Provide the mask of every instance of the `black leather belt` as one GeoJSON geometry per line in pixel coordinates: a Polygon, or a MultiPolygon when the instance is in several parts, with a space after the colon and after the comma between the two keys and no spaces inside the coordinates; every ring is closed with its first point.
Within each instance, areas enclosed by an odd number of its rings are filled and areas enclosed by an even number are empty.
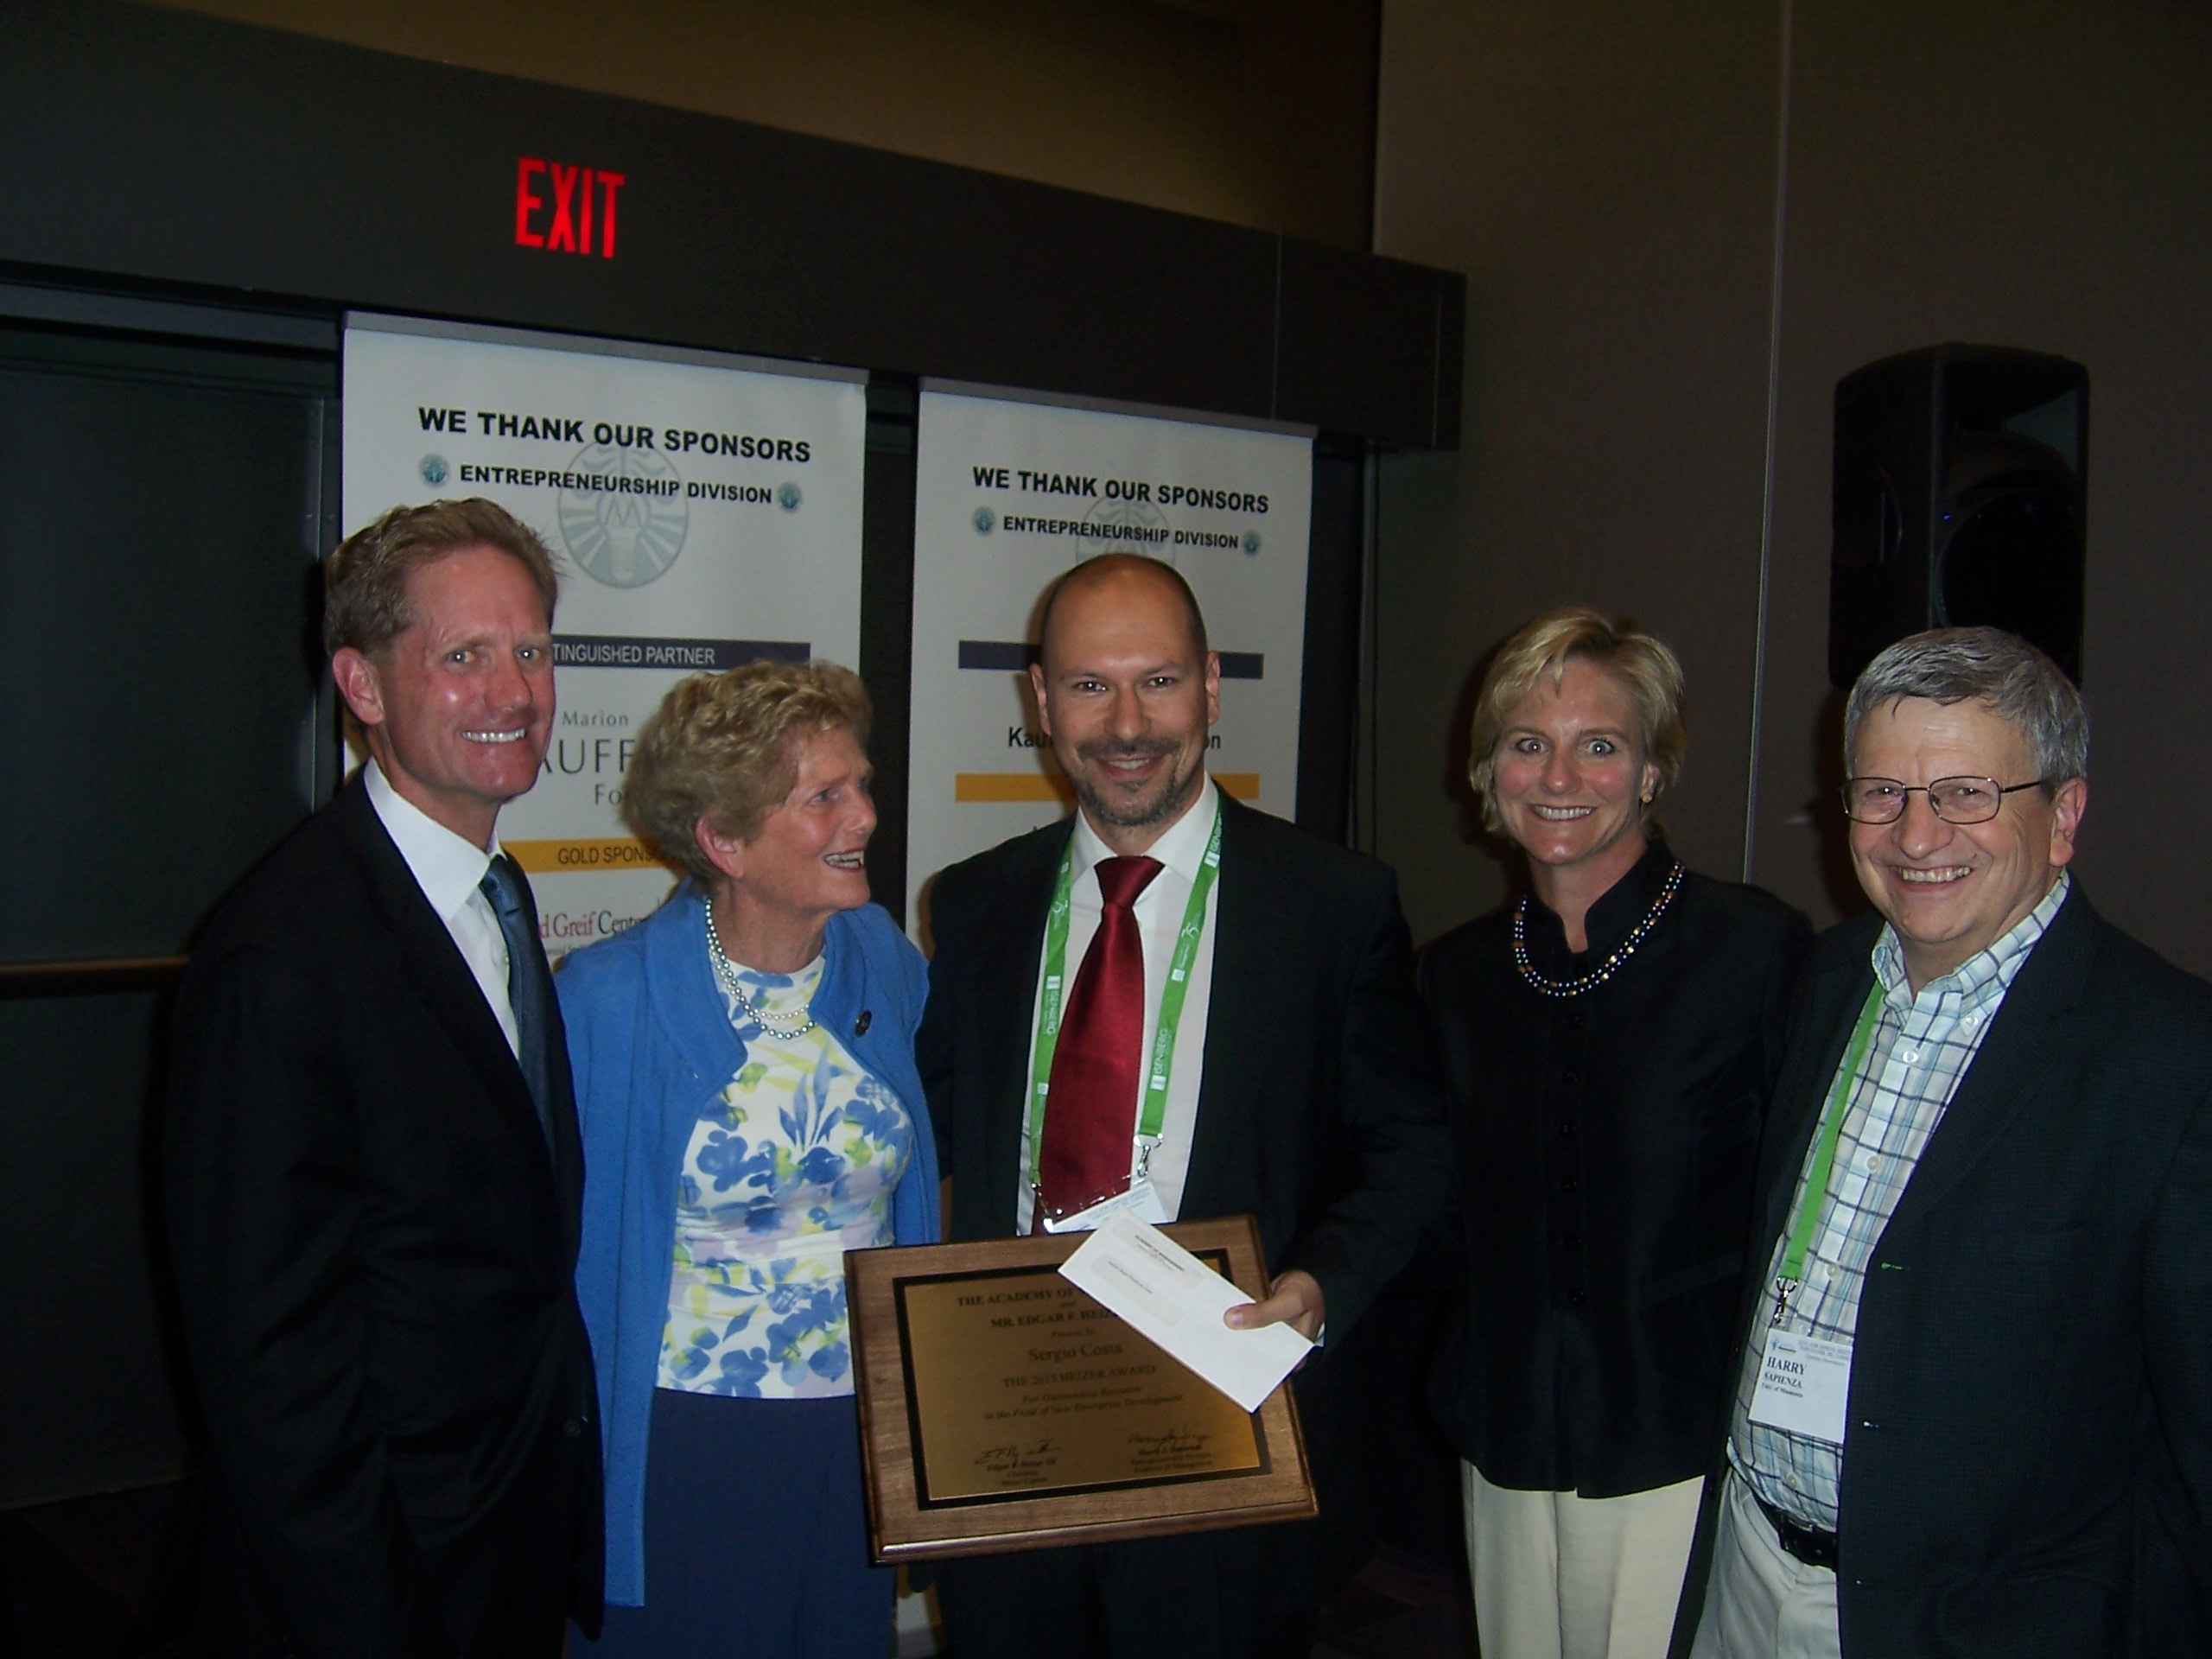
{"type": "Polygon", "coordinates": [[[1837,1534],[1802,1524],[1753,1493],[1757,1504],[1775,1529],[1778,1542],[1783,1550],[1802,1564],[1834,1571],[1839,1562],[1837,1534]]]}

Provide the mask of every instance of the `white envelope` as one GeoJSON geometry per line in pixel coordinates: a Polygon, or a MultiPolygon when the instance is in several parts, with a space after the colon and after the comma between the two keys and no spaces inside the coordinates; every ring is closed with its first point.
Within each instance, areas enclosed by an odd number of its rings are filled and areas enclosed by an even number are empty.
{"type": "Polygon", "coordinates": [[[1110,1216],[1058,1270],[1070,1281],[1248,1411],[1254,1412],[1314,1345],[1287,1325],[1277,1324],[1250,1330],[1234,1330],[1221,1322],[1224,1311],[1254,1300],[1163,1233],[1125,1211],[1110,1216]]]}

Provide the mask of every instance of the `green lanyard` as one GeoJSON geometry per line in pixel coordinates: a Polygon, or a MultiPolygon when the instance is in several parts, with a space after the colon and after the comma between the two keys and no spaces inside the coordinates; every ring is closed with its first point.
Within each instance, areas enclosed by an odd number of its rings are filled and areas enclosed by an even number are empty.
{"type": "MultiPolygon", "coordinates": [[[[1147,1151],[1158,1141],[1164,1119],[1176,1036],[1203,929],[1208,897],[1217,874],[1222,833],[1219,807],[1177,938],[1163,991],[1139,1119],[1138,1135],[1147,1151]]],[[[1072,838],[1060,861],[1047,920],[1039,1020],[1033,1046],[1028,1118],[1031,1185],[1033,1190],[1039,1179],[1043,1133],[1051,1072],[1061,1021],[1072,886],[1072,838]]]]}
{"type": "Polygon", "coordinates": [[[1842,1123],[1882,1007],[1883,992],[1878,979],[1870,991],[1852,1036],[1841,1067],[1826,1103],[1819,1136],[1776,1281],[1776,1303],[1770,1325],[1780,1326],[1790,1296],[1799,1286],[1815,1227],[1827,1191],[1842,1123]]]}

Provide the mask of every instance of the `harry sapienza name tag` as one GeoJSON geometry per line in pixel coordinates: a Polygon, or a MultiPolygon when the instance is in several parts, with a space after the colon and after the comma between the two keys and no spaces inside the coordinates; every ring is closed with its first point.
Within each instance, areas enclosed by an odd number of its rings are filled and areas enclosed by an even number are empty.
{"type": "Polygon", "coordinates": [[[1828,1340],[1770,1329],[1766,1334],[1764,1359],[1749,1414],[1751,1421],[1840,1446],[1844,1440],[1853,1344],[1849,1340],[1828,1340]]]}

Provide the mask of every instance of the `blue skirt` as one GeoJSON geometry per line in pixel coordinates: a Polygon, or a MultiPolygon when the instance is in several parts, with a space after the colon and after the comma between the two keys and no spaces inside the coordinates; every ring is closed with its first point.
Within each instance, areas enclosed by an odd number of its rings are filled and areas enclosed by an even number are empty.
{"type": "Polygon", "coordinates": [[[632,1659],[885,1659],[891,1643],[895,1573],[869,1565],[856,1410],[851,1396],[815,1400],[754,1400],[656,1389],[652,1409],[644,1516],[645,1605],[635,1609],[608,1605],[598,1642],[575,1636],[572,1653],[632,1659]]]}

